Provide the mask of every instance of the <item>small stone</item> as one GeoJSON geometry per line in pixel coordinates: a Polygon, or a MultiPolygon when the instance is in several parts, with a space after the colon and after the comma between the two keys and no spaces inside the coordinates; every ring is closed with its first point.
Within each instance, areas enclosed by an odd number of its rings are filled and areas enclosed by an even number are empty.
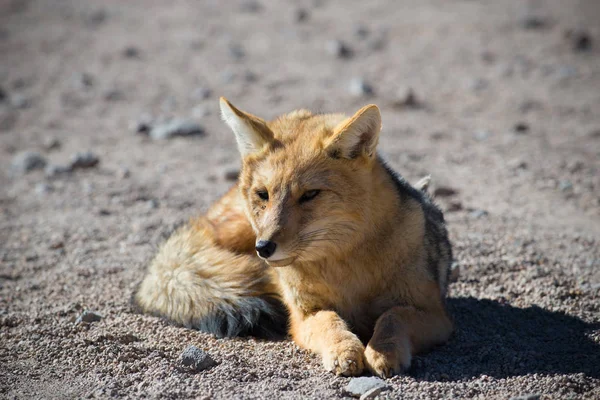
{"type": "Polygon", "coordinates": [[[310,15],[310,13],[304,8],[299,8],[294,11],[294,21],[298,23],[304,22],[309,19],[310,15]]]}
{"type": "Polygon", "coordinates": [[[565,34],[565,36],[571,43],[573,50],[582,52],[591,50],[593,44],[591,35],[585,30],[573,29],[575,30],[568,30],[565,34]]]}
{"type": "Polygon", "coordinates": [[[351,379],[347,386],[345,388],[345,392],[354,397],[359,397],[376,388],[383,390],[387,390],[389,387],[382,379],[375,377],[360,377],[351,379]]]}
{"type": "Polygon", "coordinates": [[[245,52],[243,48],[240,44],[232,43],[228,46],[229,53],[231,57],[237,60],[239,60],[245,57],[245,52]]]}
{"type": "Polygon", "coordinates": [[[481,130],[474,133],[474,138],[479,141],[484,141],[488,139],[491,135],[491,132],[490,132],[486,130],[481,130]]]}
{"type": "Polygon", "coordinates": [[[418,99],[413,89],[409,87],[398,92],[398,98],[393,102],[393,106],[397,108],[408,108],[417,109],[422,107],[421,103],[418,99]]]}
{"type": "Polygon", "coordinates": [[[111,215],[111,211],[107,209],[99,209],[98,211],[98,215],[101,216],[107,216],[111,215]]]}
{"type": "Polygon", "coordinates": [[[449,280],[452,283],[457,282],[460,276],[460,265],[457,261],[453,261],[450,267],[449,280]]]}
{"type": "Polygon", "coordinates": [[[489,83],[486,79],[480,78],[474,78],[469,81],[468,85],[471,90],[475,92],[479,92],[484,90],[488,88],[489,84],[489,83]]]}
{"type": "Polygon", "coordinates": [[[472,211],[471,210],[470,215],[471,217],[476,219],[488,216],[489,214],[487,211],[479,209],[477,209],[472,211]]]}
{"type": "Polygon", "coordinates": [[[260,2],[253,0],[247,0],[242,2],[240,6],[240,10],[247,13],[256,13],[261,11],[262,9],[262,5],[260,2]]]}
{"type": "Polygon", "coordinates": [[[79,73],[74,75],[72,79],[73,83],[73,85],[77,88],[88,89],[94,86],[94,80],[93,78],[90,74],[86,73],[79,73]]]}
{"type": "Polygon", "coordinates": [[[138,48],[133,46],[127,46],[123,51],[123,56],[126,58],[139,58],[140,54],[140,52],[138,48]]]}
{"type": "Polygon", "coordinates": [[[104,94],[104,100],[109,101],[119,101],[125,99],[125,95],[124,92],[118,89],[113,89],[106,91],[104,94]]]}
{"type": "Polygon", "coordinates": [[[546,18],[536,15],[527,15],[521,19],[521,26],[525,29],[534,30],[538,29],[542,29],[548,27],[548,21],[546,18]]]}
{"type": "Polygon", "coordinates": [[[561,180],[558,186],[561,191],[565,192],[570,190],[573,188],[573,184],[568,180],[561,180]]]}
{"type": "Polygon", "coordinates": [[[52,137],[48,137],[44,139],[43,145],[46,150],[55,150],[60,148],[62,144],[60,140],[56,138],[52,137]]]}
{"type": "Polygon", "coordinates": [[[95,28],[103,24],[107,19],[108,15],[106,11],[104,10],[100,9],[94,11],[87,16],[86,21],[87,25],[93,28],[95,28]]]}
{"type": "Polygon", "coordinates": [[[4,88],[0,87],[0,103],[3,102],[8,99],[8,95],[4,88]]]}
{"type": "Polygon", "coordinates": [[[514,131],[517,133],[524,134],[528,132],[530,128],[528,124],[525,122],[518,122],[514,127],[514,131]]]}
{"type": "Polygon", "coordinates": [[[27,173],[34,170],[38,169],[42,169],[46,166],[47,162],[45,158],[39,153],[32,151],[24,151],[14,156],[11,164],[11,168],[14,172],[19,173],[27,173]]]}
{"type": "Polygon", "coordinates": [[[116,173],[117,178],[122,179],[126,179],[130,177],[131,175],[130,169],[126,167],[122,167],[118,169],[116,173]]]}
{"type": "Polygon", "coordinates": [[[42,182],[35,185],[35,192],[40,195],[44,195],[52,192],[53,191],[53,187],[46,183],[42,182]]]}
{"type": "Polygon", "coordinates": [[[439,186],[435,188],[434,193],[433,191],[434,196],[443,197],[448,197],[456,195],[459,192],[455,189],[447,186],[439,186]]]}
{"type": "Polygon", "coordinates": [[[541,397],[541,395],[536,393],[537,394],[526,394],[515,396],[510,398],[510,400],[539,400],[541,397]]]}
{"type": "Polygon", "coordinates": [[[229,181],[236,181],[238,178],[240,174],[240,170],[238,169],[230,169],[226,170],[224,175],[226,180],[229,181]]]}
{"type": "Polygon", "coordinates": [[[249,70],[246,70],[244,73],[244,79],[245,81],[250,83],[255,82],[258,80],[258,76],[253,72],[249,70]]]}
{"type": "Polygon", "coordinates": [[[512,159],[514,160],[510,160],[507,164],[509,167],[510,168],[516,170],[524,170],[528,168],[528,164],[526,161],[519,159],[512,159]]]}
{"type": "Polygon", "coordinates": [[[362,25],[357,25],[354,30],[354,34],[357,38],[362,39],[366,39],[369,35],[369,30],[366,26],[362,25]]]}
{"type": "Polygon", "coordinates": [[[47,165],[44,171],[45,175],[50,178],[67,175],[71,173],[73,169],[69,166],[59,165],[49,164],[51,165],[47,165]]]}
{"type": "Polygon", "coordinates": [[[375,387],[366,392],[360,396],[360,400],[368,400],[375,399],[383,390],[384,392],[384,388],[380,387],[375,387]]]}
{"type": "Polygon", "coordinates": [[[25,95],[18,93],[19,94],[15,94],[10,97],[10,103],[13,108],[18,109],[25,109],[30,107],[31,105],[31,101],[25,95]]]}
{"type": "Polygon", "coordinates": [[[70,164],[69,164],[71,169],[84,168],[90,168],[95,166],[99,163],[100,159],[97,155],[90,151],[80,152],[72,156],[70,164]]]}
{"type": "Polygon", "coordinates": [[[335,57],[340,58],[348,58],[352,57],[353,53],[352,49],[346,45],[346,44],[339,40],[332,40],[328,42],[326,46],[328,53],[335,57]]]}
{"type": "Polygon", "coordinates": [[[179,136],[203,135],[205,133],[203,128],[198,124],[192,121],[183,119],[174,119],[158,124],[152,127],[149,132],[150,137],[155,140],[161,140],[168,139],[179,136]]]}
{"type": "Polygon", "coordinates": [[[91,323],[100,321],[103,317],[102,315],[96,312],[88,310],[86,310],[76,319],[75,324],[79,324],[83,322],[87,323],[91,323]]]}
{"type": "Polygon", "coordinates": [[[374,91],[371,85],[362,78],[358,77],[351,80],[349,86],[349,91],[353,96],[357,97],[370,96],[374,94],[374,91]]]}
{"type": "Polygon", "coordinates": [[[135,122],[134,127],[136,133],[148,134],[150,131],[153,124],[153,118],[148,114],[144,114],[135,122]]]}
{"type": "Polygon", "coordinates": [[[146,205],[148,209],[157,209],[159,206],[159,201],[156,199],[149,199],[151,200],[147,200],[146,205]]]}
{"type": "Polygon", "coordinates": [[[592,131],[588,133],[588,136],[593,139],[600,139],[600,129],[595,129],[597,130],[592,130],[592,131]]]}
{"type": "Polygon", "coordinates": [[[190,345],[182,352],[181,357],[181,362],[184,366],[191,367],[194,371],[199,372],[209,368],[215,365],[215,362],[209,354],[195,346],[190,345]]]}
{"type": "Polygon", "coordinates": [[[194,90],[192,94],[192,98],[196,100],[203,100],[207,99],[211,96],[212,92],[209,88],[205,87],[199,87],[194,90]]]}

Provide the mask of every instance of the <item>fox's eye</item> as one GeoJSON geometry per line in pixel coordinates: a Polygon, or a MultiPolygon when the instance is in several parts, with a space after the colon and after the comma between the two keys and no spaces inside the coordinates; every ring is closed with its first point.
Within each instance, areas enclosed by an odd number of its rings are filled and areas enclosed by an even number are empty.
{"type": "Polygon", "coordinates": [[[320,192],[321,191],[316,189],[314,190],[310,190],[305,192],[300,198],[300,203],[308,202],[309,201],[315,198],[320,192]]]}
{"type": "Polygon", "coordinates": [[[265,190],[259,190],[257,191],[256,192],[257,196],[261,199],[265,201],[269,200],[269,195],[267,191],[265,190]]]}

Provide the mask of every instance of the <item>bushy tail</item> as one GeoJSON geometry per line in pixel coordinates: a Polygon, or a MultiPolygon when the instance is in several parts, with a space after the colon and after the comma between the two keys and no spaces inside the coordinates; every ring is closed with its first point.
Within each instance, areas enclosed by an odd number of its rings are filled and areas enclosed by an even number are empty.
{"type": "Polygon", "coordinates": [[[236,253],[218,246],[213,242],[214,232],[209,222],[201,219],[178,230],[164,243],[150,266],[146,276],[139,286],[133,297],[134,304],[143,312],[162,317],[176,323],[221,337],[244,336],[248,335],[266,338],[282,338],[287,332],[287,313],[280,299],[276,285],[268,267],[257,256],[236,253]]]}

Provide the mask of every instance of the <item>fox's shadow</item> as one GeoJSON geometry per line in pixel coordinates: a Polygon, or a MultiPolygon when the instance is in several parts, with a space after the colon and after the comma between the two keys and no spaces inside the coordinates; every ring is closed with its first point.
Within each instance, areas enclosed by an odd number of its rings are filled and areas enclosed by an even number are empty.
{"type": "Polygon", "coordinates": [[[455,321],[456,331],[449,343],[425,355],[416,357],[410,372],[416,379],[431,380],[438,380],[445,374],[444,379],[454,380],[485,375],[500,378],[537,373],[550,374],[565,374],[582,373],[595,378],[600,378],[600,346],[585,335],[596,329],[600,329],[600,324],[589,324],[577,318],[560,313],[546,310],[535,306],[522,309],[499,303],[495,301],[470,298],[451,298],[448,302],[448,307],[455,321]]]}

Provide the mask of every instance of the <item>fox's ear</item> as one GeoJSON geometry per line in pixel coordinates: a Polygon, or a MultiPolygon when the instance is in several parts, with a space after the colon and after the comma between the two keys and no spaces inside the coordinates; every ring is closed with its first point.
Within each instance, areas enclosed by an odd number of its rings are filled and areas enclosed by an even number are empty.
{"type": "Polygon", "coordinates": [[[243,158],[262,149],[266,145],[270,143],[274,140],[273,133],[268,127],[264,120],[235,108],[226,98],[220,97],[220,103],[221,115],[223,120],[231,128],[235,135],[239,150],[243,158]]]}
{"type": "Polygon", "coordinates": [[[342,122],[335,129],[333,134],[328,140],[325,145],[327,152],[336,157],[340,157],[352,159],[362,156],[371,157],[375,152],[381,128],[381,115],[379,109],[375,104],[364,106],[350,118],[342,122]]]}

